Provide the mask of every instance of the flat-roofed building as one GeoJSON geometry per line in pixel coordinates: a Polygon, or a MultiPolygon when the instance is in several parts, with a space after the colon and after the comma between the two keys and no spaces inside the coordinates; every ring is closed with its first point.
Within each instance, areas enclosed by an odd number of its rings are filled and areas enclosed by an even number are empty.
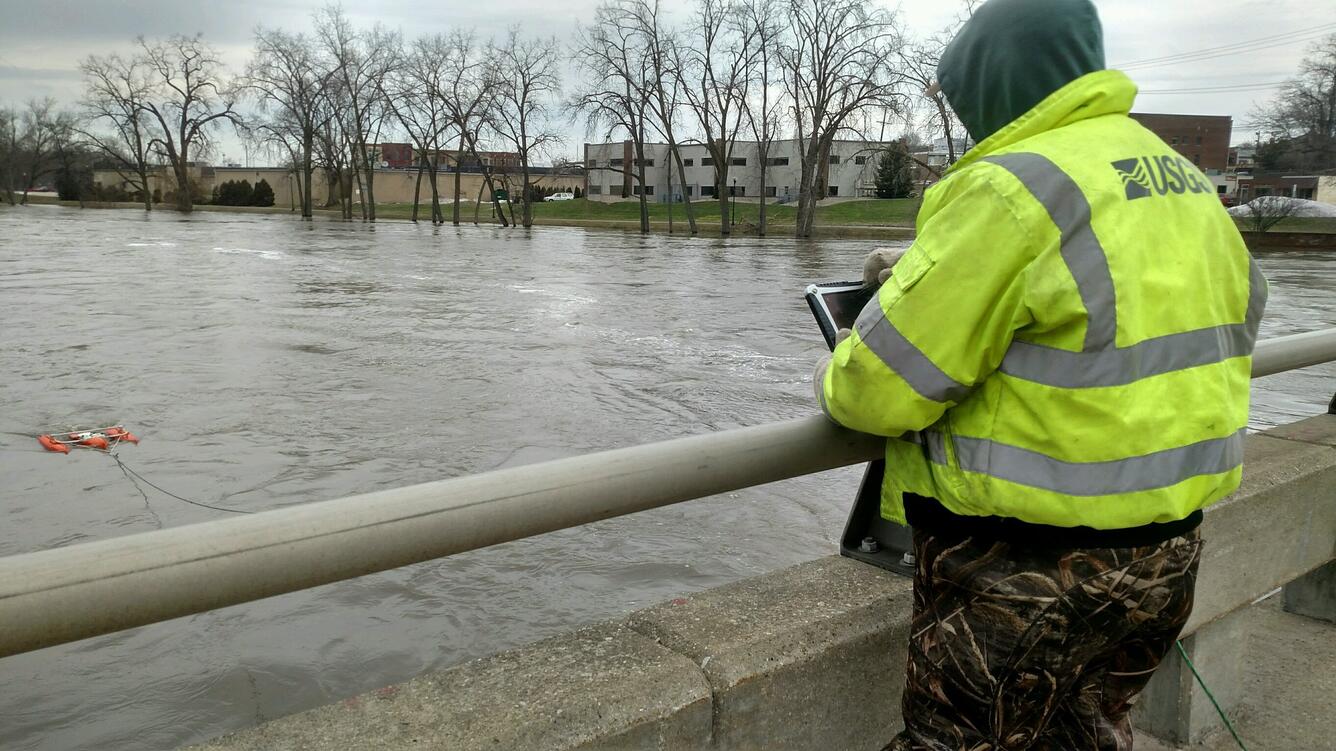
{"type": "MultiPolygon", "coordinates": [[[[629,141],[597,144],[585,143],[586,196],[592,201],[616,201],[638,198],[642,190],[655,202],[667,202],[669,194],[670,150],[666,143],[645,144],[645,183],[642,187],[637,178],[633,144],[629,141]]],[[[821,174],[820,184],[825,186],[824,197],[874,197],[877,158],[886,145],[873,142],[844,140],[834,142],[821,174]]],[[[672,194],[676,200],[708,200],[716,197],[714,159],[702,143],[679,145],[685,174],[679,174],[676,165],[672,165],[672,194]]],[[[781,140],[770,145],[764,195],[780,204],[797,199],[801,170],[798,140],[781,140]]],[[[727,193],[743,198],[757,198],[762,194],[759,143],[739,140],[733,143],[727,193]]]]}

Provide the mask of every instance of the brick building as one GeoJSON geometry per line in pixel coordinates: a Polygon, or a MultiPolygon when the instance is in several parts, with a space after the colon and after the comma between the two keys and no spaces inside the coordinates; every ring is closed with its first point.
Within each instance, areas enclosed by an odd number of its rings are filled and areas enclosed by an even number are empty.
{"type": "Polygon", "coordinates": [[[1131,117],[1153,132],[1190,161],[1205,171],[1215,170],[1222,173],[1229,167],[1229,157],[1232,123],[1232,116],[1130,113],[1131,117]]]}
{"type": "MultiPolygon", "coordinates": [[[[452,170],[456,164],[460,164],[464,171],[479,171],[483,165],[497,171],[517,171],[520,165],[519,155],[514,152],[490,151],[479,151],[476,159],[472,152],[463,152],[462,159],[458,150],[441,149],[429,154],[428,158],[434,163],[452,170]]],[[[419,152],[411,143],[380,143],[369,145],[371,159],[379,168],[398,169],[416,168],[418,164],[419,152]]]]}

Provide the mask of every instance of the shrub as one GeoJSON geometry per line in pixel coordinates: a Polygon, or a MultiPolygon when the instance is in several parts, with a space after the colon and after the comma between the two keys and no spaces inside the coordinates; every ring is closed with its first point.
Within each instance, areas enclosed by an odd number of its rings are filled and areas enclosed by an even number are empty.
{"type": "Polygon", "coordinates": [[[255,185],[251,195],[249,205],[254,206],[266,207],[273,206],[275,202],[275,197],[274,192],[266,179],[261,179],[255,185]]]}
{"type": "MultiPolygon", "coordinates": [[[[212,203],[219,205],[234,206],[245,206],[252,205],[254,190],[247,180],[233,181],[229,180],[215,186],[212,195],[212,203]]],[[[272,205],[272,190],[270,190],[270,200],[272,205]]]]}

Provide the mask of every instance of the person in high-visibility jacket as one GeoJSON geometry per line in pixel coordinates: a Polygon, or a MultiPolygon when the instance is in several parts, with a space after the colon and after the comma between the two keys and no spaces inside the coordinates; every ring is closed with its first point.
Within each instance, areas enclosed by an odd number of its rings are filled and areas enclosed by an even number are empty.
{"type": "Polygon", "coordinates": [[[1128,115],[1137,89],[1123,73],[1105,69],[1101,26],[1090,0],[991,0],[979,8],[946,49],[938,67],[939,87],[976,143],[925,195],[914,240],[818,377],[817,396],[826,414],[845,427],[888,437],[882,515],[913,527],[917,569],[904,713],[906,728],[889,749],[1130,749],[1129,707],[1177,636],[1191,609],[1202,509],[1239,486],[1248,411],[1251,357],[1267,287],[1208,176],[1128,115]]]}

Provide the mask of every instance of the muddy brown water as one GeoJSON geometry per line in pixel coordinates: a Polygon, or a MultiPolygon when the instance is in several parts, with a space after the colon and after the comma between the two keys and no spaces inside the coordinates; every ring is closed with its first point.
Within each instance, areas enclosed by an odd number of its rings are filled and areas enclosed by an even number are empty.
{"type": "MultiPolygon", "coordinates": [[[[810,372],[823,347],[800,295],[809,280],[853,277],[872,241],[698,240],[560,228],[517,230],[297,221],[285,216],[87,211],[37,206],[0,210],[0,404],[0,555],[10,555],[224,517],[130,482],[106,455],[46,455],[29,436],[41,428],[124,422],[145,440],[120,452],[128,465],[165,490],[218,506],[259,511],[581,453],[811,414],[810,372]]],[[[834,552],[859,472],[840,470],[692,502],[367,577],[0,660],[0,747],[7,749],[172,748],[398,681],[683,594],[834,552]]],[[[1336,326],[1336,255],[1292,253],[1260,257],[1273,288],[1263,336],[1336,326]]],[[[1336,386],[1336,368],[1328,366],[1257,381],[1252,423],[1261,428],[1322,411],[1336,386]]]]}

